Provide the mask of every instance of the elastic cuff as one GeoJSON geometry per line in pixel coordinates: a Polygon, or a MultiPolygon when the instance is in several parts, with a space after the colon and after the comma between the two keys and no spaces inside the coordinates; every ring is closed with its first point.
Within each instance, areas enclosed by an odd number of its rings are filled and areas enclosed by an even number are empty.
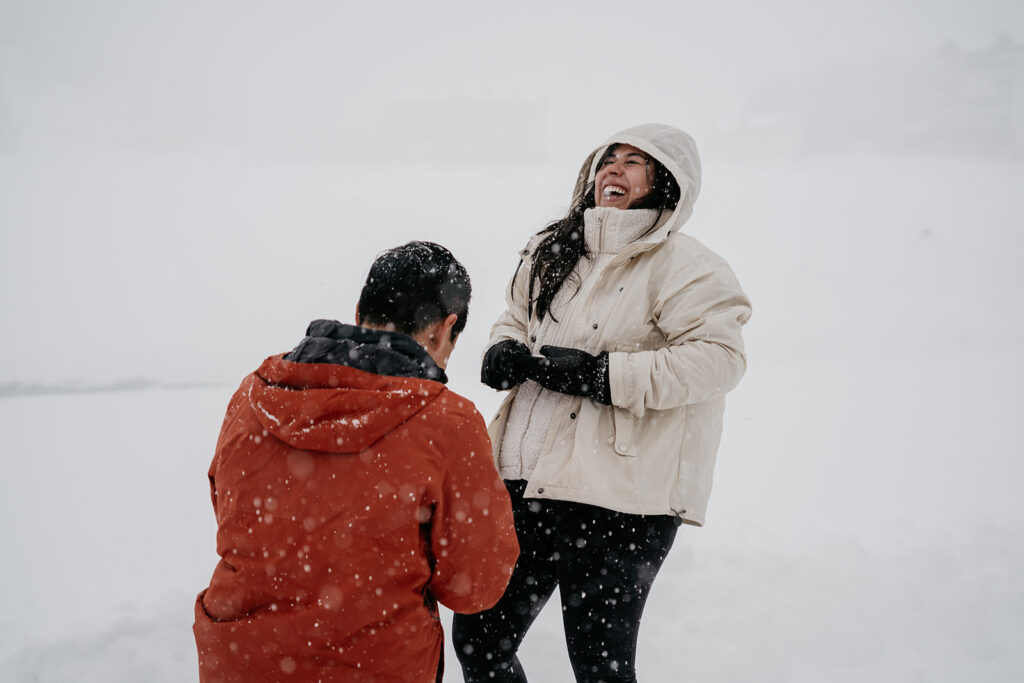
{"type": "Polygon", "coordinates": [[[593,398],[604,405],[611,405],[610,375],[609,364],[609,356],[608,352],[602,352],[598,357],[596,372],[596,378],[597,380],[593,398]]]}

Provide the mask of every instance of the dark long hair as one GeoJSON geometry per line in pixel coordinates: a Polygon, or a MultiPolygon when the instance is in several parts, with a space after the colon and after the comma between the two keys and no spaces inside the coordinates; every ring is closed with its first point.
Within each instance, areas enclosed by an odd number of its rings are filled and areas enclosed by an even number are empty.
{"type": "MultiPolygon", "coordinates": [[[[591,182],[586,187],[582,195],[570,208],[565,217],[550,224],[538,233],[545,235],[534,251],[530,273],[528,311],[534,311],[540,320],[549,313],[552,301],[562,286],[571,276],[581,257],[590,258],[590,251],[584,236],[584,212],[595,205],[594,193],[595,183],[591,182]],[[534,298],[535,284],[540,288],[538,294],[534,298]]],[[[639,202],[628,209],[659,209],[651,228],[657,225],[665,210],[675,209],[681,194],[679,185],[673,176],[662,164],[652,157],[648,156],[649,163],[654,164],[655,174],[651,192],[639,202]]],[[[602,157],[598,167],[612,154],[618,145],[612,143],[602,157]]],[[[558,321],[552,313],[552,320],[558,321]]]]}

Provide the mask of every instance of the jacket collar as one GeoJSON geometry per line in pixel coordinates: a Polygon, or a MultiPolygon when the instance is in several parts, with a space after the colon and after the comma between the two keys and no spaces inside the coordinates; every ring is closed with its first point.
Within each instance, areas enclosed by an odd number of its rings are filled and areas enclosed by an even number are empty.
{"type": "Polygon", "coordinates": [[[656,225],[656,221],[663,222],[671,212],[665,212],[659,221],[658,211],[653,209],[638,209],[624,210],[612,207],[594,207],[584,211],[584,235],[588,248],[596,253],[613,254],[621,253],[629,245],[657,231],[660,226],[656,225]]]}
{"type": "Polygon", "coordinates": [[[284,360],[302,363],[328,363],[350,367],[380,375],[422,378],[447,383],[447,375],[436,364],[423,347],[410,336],[402,333],[386,331],[345,324],[332,320],[321,319],[311,322],[306,331],[306,336],[293,351],[284,356],[284,360]]]}

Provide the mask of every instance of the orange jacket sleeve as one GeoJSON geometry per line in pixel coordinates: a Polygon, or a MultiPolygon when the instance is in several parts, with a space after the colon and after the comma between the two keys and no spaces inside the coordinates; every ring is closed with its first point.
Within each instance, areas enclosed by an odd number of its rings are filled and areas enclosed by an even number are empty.
{"type": "Polygon", "coordinates": [[[477,612],[493,606],[503,594],[517,559],[519,551],[509,496],[493,462],[491,446],[482,417],[474,411],[473,417],[458,424],[449,443],[451,453],[440,497],[434,512],[431,529],[431,545],[436,563],[431,581],[431,591],[440,602],[455,612],[468,613],[477,612]]]}

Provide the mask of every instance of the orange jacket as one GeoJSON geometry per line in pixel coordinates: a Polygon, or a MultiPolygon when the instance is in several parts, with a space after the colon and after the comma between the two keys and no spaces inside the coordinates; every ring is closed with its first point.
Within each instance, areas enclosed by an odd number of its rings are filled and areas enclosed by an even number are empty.
{"type": "Polygon", "coordinates": [[[378,375],[335,364],[291,362],[274,355],[243,381],[230,402],[209,474],[218,525],[217,550],[221,558],[209,585],[196,599],[194,628],[202,683],[244,681],[435,681],[444,638],[434,598],[454,611],[469,613],[489,608],[501,597],[517,558],[518,547],[507,493],[495,469],[484,422],[472,403],[435,381],[378,375]]]}

